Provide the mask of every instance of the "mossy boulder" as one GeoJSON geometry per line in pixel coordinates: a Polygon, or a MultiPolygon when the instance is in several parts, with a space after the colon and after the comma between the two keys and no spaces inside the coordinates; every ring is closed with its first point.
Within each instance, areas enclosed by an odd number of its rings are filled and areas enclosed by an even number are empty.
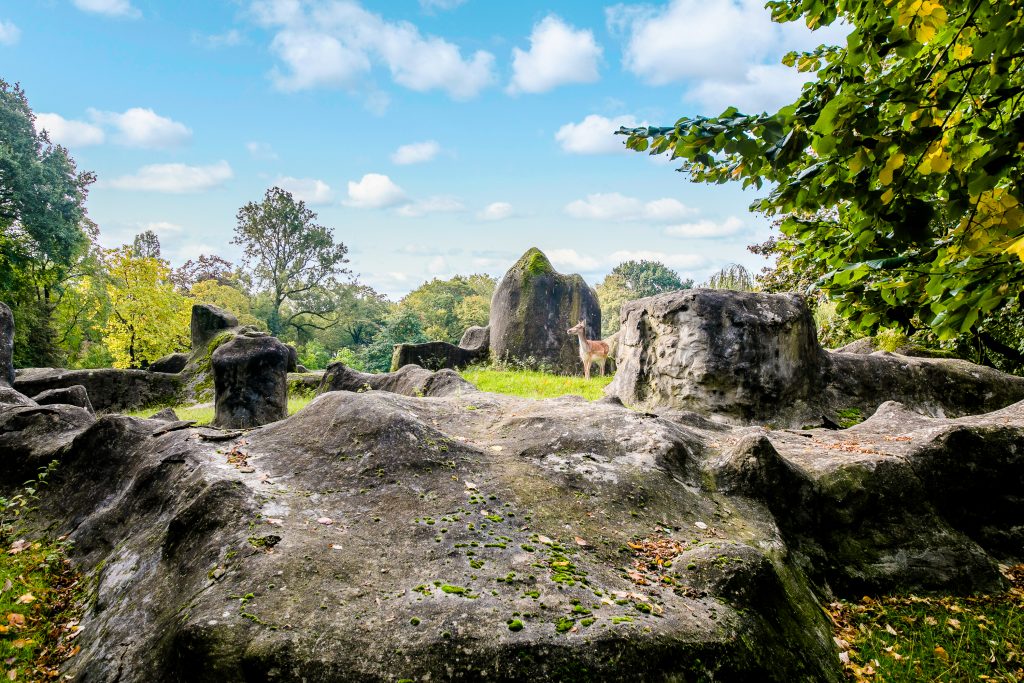
{"type": "Polygon", "coordinates": [[[240,334],[217,348],[212,355],[212,366],[215,389],[215,411],[214,425],[226,428],[251,428],[287,418],[288,389],[287,372],[289,361],[289,347],[270,335],[244,335],[240,334]]]}
{"type": "Polygon", "coordinates": [[[596,293],[578,274],[566,275],[558,273],[540,249],[531,248],[508,271],[497,286],[491,302],[489,331],[491,353],[497,360],[530,366],[545,367],[552,371],[565,374],[581,374],[577,337],[567,335],[566,330],[582,320],[587,322],[588,338],[596,339],[601,327],[600,307],[596,293]]]}

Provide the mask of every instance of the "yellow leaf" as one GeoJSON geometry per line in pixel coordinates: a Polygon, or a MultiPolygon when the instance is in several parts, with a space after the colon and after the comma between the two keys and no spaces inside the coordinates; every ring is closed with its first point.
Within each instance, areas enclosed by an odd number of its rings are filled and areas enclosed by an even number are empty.
{"type": "Polygon", "coordinates": [[[1024,262],[1024,236],[1016,241],[1005,250],[1007,254],[1008,253],[1014,254],[1018,256],[1024,262]]]}
{"type": "Polygon", "coordinates": [[[859,149],[850,161],[849,166],[850,173],[854,175],[858,173],[864,168],[866,155],[863,149],[859,149]]]}
{"type": "Polygon", "coordinates": [[[957,60],[967,60],[973,53],[973,46],[968,44],[958,43],[953,47],[952,54],[953,58],[957,60]]]}
{"type": "Polygon", "coordinates": [[[888,189],[882,194],[881,199],[882,203],[887,205],[891,202],[894,197],[894,193],[892,189],[888,189]]]}
{"type": "Polygon", "coordinates": [[[30,593],[27,593],[20,596],[16,601],[17,604],[28,604],[32,602],[36,599],[35,596],[30,593]]]}
{"type": "Polygon", "coordinates": [[[948,654],[945,649],[941,646],[936,646],[934,649],[934,654],[940,659],[944,661],[948,661],[948,654]]]}
{"type": "Polygon", "coordinates": [[[879,175],[879,182],[884,186],[890,185],[893,180],[893,174],[895,170],[903,166],[905,159],[905,155],[899,152],[888,158],[885,165],[879,175]]]}

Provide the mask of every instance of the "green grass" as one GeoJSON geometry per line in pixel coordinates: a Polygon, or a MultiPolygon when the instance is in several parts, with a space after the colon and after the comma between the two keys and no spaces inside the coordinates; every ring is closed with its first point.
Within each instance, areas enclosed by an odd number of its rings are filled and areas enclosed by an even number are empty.
{"type": "Polygon", "coordinates": [[[858,602],[835,602],[830,609],[841,649],[846,648],[848,678],[858,681],[995,681],[1019,683],[1024,680],[1024,564],[1006,570],[1013,587],[1002,595],[966,597],[931,596],[886,596],[875,599],[865,598],[858,602]]]}
{"type": "MultiPolygon", "coordinates": [[[[213,420],[215,411],[213,406],[208,404],[201,404],[192,406],[171,406],[181,420],[195,421],[197,425],[207,425],[213,420]]],[[[288,402],[288,414],[291,415],[306,406],[314,397],[310,396],[290,396],[288,402]]],[[[159,408],[148,408],[124,413],[126,416],[147,418],[158,412],[159,408]]]]}
{"type": "Polygon", "coordinates": [[[502,370],[486,367],[470,367],[461,372],[462,376],[482,391],[504,394],[534,399],[551,398],[567,395],[579,395],[591,401],[603,397],[603,390],[612,380],[611,376],[598,377],[592,376],[589,381],[582,377],[555,375],[538,371],[520,370],[502,370]]]}

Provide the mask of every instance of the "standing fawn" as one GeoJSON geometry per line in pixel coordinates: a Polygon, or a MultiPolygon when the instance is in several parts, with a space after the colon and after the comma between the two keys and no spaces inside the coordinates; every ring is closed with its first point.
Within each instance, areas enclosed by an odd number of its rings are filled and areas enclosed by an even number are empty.
{"type": "Polygon", "coordinates": [[[589,381],[591,364],[596,361],[599,365],[600,375],[604,375],[605,363],[609,354],[609,345],[603,341],[586,339],[586,328],[584,320],[580,320],[578,324],[567,330],[567,334],[579,336],[579,353],[584,369],[585,376],[589,381]]]}

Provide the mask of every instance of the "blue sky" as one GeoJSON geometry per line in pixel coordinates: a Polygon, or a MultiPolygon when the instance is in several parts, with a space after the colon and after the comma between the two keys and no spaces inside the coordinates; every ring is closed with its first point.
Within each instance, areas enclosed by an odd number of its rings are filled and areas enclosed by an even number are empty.
{"type": "Polygon", "coordinates": [[[578,272],[595,284],[617,263],[630,258],[656,258],[699,282],[726,263],[762,264],[744,248],[767,237],[767,221],[746,211],[755,195],[738,187],[693,185],[670,164],[625,151],[610,131],[623,124],[671,124],[681,115],[718,113],[731,102],[749,111],[771,109],[792,100],[803,78],[778,64],[782,53],[836,40],[837,34],[772,24],[760,0],[679,0],[651,3],[554,2],[471,0],[176,0],[35,0],[0,4],[0,77],[23,84],[41,126],[69,148],[81,167],[99,175],[87,205],[105,246],[115,247],[147,227],[158,232],[165,256],[176,265],[207,252],[237,261],[239,249],[230,243],[238,208],[277,183],[303,199],[350,249],[350,267],[362,280],[395,299],[429,278],[485,271],[499,276],[529,246],[540,246],[563,272],[578,272]]]}

